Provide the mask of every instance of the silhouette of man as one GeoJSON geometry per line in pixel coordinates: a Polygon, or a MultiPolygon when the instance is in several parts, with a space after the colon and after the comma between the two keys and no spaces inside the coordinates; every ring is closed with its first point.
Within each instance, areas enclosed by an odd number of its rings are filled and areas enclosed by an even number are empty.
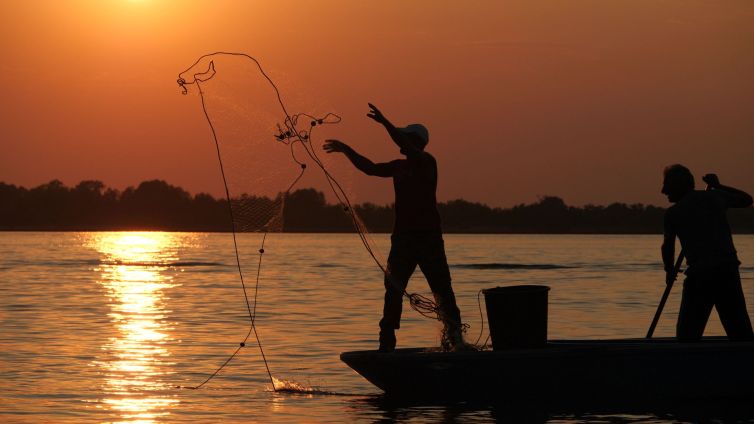
{"type": "Polygon", "coordinates": [[[679,238],[687,263],[686,276],[676,330],[677,338],[681,341],[697,341],[701,338],[713,306],[717,309],[721,321],[730,340],[750,340],[754,339],[741,285],[738,260],[726,214],[727,208],[744,208],[752,205],[752,197],[743,191],[722,185],[715,174],[704,175],[703,179],[708,185],[708,191],[694,190],[694,178],[688,168],[675,164],[665,168],[662,192],[673,205],[665,212],[664,227],[664,241],[661,249],[666,275],[666,283],[670,285],[675,278],[674,265],[675,237],[679,238]]]}
{"type": "Polygon", "coordinates": [[[424,150],[429,140],[428,130],[422,124],[412,124],[402,128],[396,128],[379,109],[370,103],[368,117],[383,125],[392,139],[406,158],[376,164],[356,152],[353,148],[338,140],[327,140],[323,147],[328,153],[343,152],[356,168],[368,175],[393,179],[395,195],[395,220],[384,284],[386,289],[383,313],[380,323],[379,350],[385,352],[394,351],[396,343],[395,330],[399,329],[402,309],[402,297],[410,277],[418,265],[425,276],[439,307],[439,313],[445,327],[443,344],[445,348],[459,348],[464,347],[460,314],[451,285],[451,278],[445,253],[440,220],[436,202],[436,191],[438,172],[435,158],[424,150]]]}

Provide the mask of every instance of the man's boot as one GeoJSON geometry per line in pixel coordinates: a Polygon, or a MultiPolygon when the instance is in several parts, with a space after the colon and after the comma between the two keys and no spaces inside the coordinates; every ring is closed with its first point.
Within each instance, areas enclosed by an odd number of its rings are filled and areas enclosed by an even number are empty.
{"type": "Polygon", "coordinates": [[[465,342],[463,338],[463,331],[461,326],[455,325],[446,325],[443,332],[442,343],[442,347],[444,351],[451,351],[455,352],[462,351],[476,350],[473,346],[465,342]]]}

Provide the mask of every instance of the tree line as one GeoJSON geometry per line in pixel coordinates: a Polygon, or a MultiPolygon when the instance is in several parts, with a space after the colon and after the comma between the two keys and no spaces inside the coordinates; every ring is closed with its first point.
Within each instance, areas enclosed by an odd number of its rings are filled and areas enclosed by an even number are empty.
{"type": "MultiPolygon", "coordinates": [[[[231,230],[228,205],[224,198],[217,198],[205,193],[193,195],[181,188],[160,180],[145,181],[135,187],[129,187],[122,191],[107,187],[100,181],[83,181],[74,187],[68,187],[57,180],[29,189],[0,182],[0,230],[88,231],[103,230],[143,230],[223,232],[231,230]]],[[[520,204],[510,208],[499,208],[460,199],[437,204],[445,232],[454,233],[653,234],[662,232],[664,208],[649,205],[616,203],[605,206],[591,205],[580,207],[567,206],[560,197],[546,196],[531,204],[520,204]]],[[[311,189],[300,189],[287,194],[284,200],[283,218],[284,232],[348,232],[353,230],[350,217],[341,206],[327,203],[324,193],[311,189]]],[[[393,206],[362,203],[353,207],[371,232],[391,232],[393,223],[393,206]]],[[[730,210],[729,217],[734,233],[754,233],[754,208],[730,210]]],[[[253,209],[255,201],[268,206],[274,199],[246,197],[245,203],[253,209]]]]}

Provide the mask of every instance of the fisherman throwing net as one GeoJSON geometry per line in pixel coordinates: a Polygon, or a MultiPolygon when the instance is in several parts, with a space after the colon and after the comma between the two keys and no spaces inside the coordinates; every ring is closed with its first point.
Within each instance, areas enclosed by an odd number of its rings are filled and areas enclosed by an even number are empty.
{"type": "Polygon", "coordinates": [[[390,352],[395,346],[394,330],[399,326],[402,296],[408,297],[411,306],[423,315],[441,320],[445,325],[443,345],[448,348],[462,345],[462,325],[450,282],[435,201],[437,170],[434,158],[423,150],[429,137],[425,128],[417,125],[397,130],[374,106],[369,116],[384,125],[407,159],[375,165],[340,142],[330,140],[324,147],[328,152],[342,151],[363,171],[367,168],[375,175],[394,177],[397,218],[389,264],[386,268],[374,251],[366,226],[356,213],[346,192],[331,171],[326,155],[320,157],[321,147],[316,145],[315,132],[319,127],[340,122],[340,117],[332,113],[292,113],[274,82],[255,58],[243,53],[217,52],[203,56],[179,75],[177,81],[184,95],[195,87],[213,139],[224,184],[239,276],[245,297],[250,329],[233,354],[202,383],[191,388],[200,388],[219,372],[245,345],[250,336],[254,335],[274,389],[278,390],[265,357],[261,341],[255,324],[258,291],[267,234],[285,229],[284,213],[286,198],[312,167],[319,169],[312,177],[328,187],[353,225],[365,248],[385,276],[386,292],[385,315],[381,324],[380,349],[390,352]],[[417,263],[428,278],[437,302],[417,294],[405,292],[407,282],[417,263]]]}
{"type": "Polygon", "coordinates": [[[442,344],[445,350],[465,348],[462,335],[463,328],[459,311],[451,284],[451,278],[445,253],[439,213],[437,208],[436,193],[438,170],[435,158],[424,150],[429,140],[428,130],[421,124],[411,124],[402,128],[395,127],[378,108],[370,103],[368,117],[385,127],[390,137],[405,158],[377,164],[356,152],[353,148],[338,140],[327,140],[324,148],[328,153],[339,152],[345,154],[355,167],[367,175],[393,179],[395,195],[395,221],[391,242],[391,248],[384,282],[386,291],[383,317],[380,322],[379,351],[392,352],[396,345],[395,330],[400,328],[402,297],[409,279],[418,265],[429,283],[437,304],[436,313],[444,325],[442,344]]]}

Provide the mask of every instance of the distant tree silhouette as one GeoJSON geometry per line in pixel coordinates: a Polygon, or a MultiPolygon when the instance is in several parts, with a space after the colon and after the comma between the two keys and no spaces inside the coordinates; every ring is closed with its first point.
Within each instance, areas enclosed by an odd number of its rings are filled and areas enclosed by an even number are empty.
{"type": "Polygon", "coordinates": [[[144,181],[135,189],[129,187],[120,195],[120,209],[124,214],[122,218],[122,223],[130,228],[151,228],[158,227],[173,230],[178,230],[191,225],[192,203],[192,198],[189,193],[178,187],[172,186],[161,180],[144,181]]]}
{"type": "Polygon", "coordinates": [[[393,205],[385,206],[380,206],[369,202],[358,205],[355,205],[354,208],[358,215],[366,225],[369,230],[373,232],[388,232],[392,231],[394,220],[394,210],[393,205]]]}
{"type": "Polygon", "coordinates": [[[106,227],[108,217],[112,215],[116,210],[118,193],[112,190],[106,191],[106,187],[102,182],[93,180],[87,180],[81,182],[71,190],[70,195],[71,199],[70,204],[74,207],[77,212],[74,219],[68,224],[75,225],[84,225],[89,224],[98,227],[106,227]]]}
{"type": "MultiPolygon", "coordinates": [[[[144,181],[136,187],[129,187],[121,192],[107,187],[100,181],[86,179],[71,189],[58,180],[54,180],[30,189],[0,182],[0,230],[154,230],[177,231],[228,231],[232,229],[227,202],[205,193],[192,195],[183,189],[161,180],[144,181]]],[[[520,204],[510,208],[493,208],[484,204],[458,199],[438,204],[445,232],[484,233],[579,233],[652,234],[661,233],[664,208],[637,204],[613,203],[607,206],[591,205],[572,207],[556,196],[545,196],[531,204],[520,204]]],[[[285,196],[283,214],[284,230],[290,232],[347,232],[353,229],[349,214],[339,205],[328,204],[323,192],[308,188],[294,191],[285,196]]],[[[364,203],[353,207],[371,232],[391,232],[394,218],[393,206],[364,203]]],[[[730,210],[728,218],[735,233],[754,233],[754,208],[730,210]]],[[[242,201],[252,209],[270,210],[276,199],[243,195],[234,202],[242,201]]]]}
{"type": "Polygon", "coordinates": [[[318,191],[310,188],[293,191],[286,196],[284,212],[284,228],[288,231],[294,232],[309,231],[345,231],[349,230],[351,225],[349,217],[341,207],[327,204],[324,193],[318,191]]]}

